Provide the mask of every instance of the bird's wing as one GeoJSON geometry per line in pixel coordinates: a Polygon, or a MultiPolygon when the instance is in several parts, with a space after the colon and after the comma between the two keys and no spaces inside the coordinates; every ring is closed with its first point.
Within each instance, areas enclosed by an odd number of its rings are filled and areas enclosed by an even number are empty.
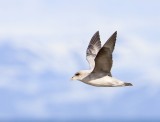
{"type": "Polygon", "coordinates": [[[91,72],[96,73],[101,73],[106,74],[110,76],[111,76],[110,69],[111,71],[112,65],[112,61],[113,63],[112,58],[112,52],[113,52],[116,40],[117,32],[115,32],[107,41],[99,51],[95,59],[95,66],[93,71],[91,72]]]}
{"type": "Polygon", "coordinates": [[[97,54],[101,47],[101,43],[99,33],[99,31],[98,31],[92,36],[94,37],[92,37],[87,49],[86,54],[86,58],[89,64],[91,69],[93,69],[95,65],[95,58],[97,54]]]}

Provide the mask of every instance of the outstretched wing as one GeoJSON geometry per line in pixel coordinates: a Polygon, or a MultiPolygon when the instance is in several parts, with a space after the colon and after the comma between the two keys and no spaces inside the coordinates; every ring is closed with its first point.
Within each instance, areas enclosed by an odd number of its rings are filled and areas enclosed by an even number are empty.
{"type": "Polygon", "coordinates": [[[86,54],[86,58],[89,64],[91,69],[93,69],[95,65],[95,60],[94,60],[97,54],[101,47],[101,43],[99,33],[99,31],[98,31],[92,36],[94,37],[92,37],[87,49],[86,54]]]}
{"type": "Polygon", "coordinates": [[[112,52],[113,52],[116,40],[117,32],[115,32],[108,40],[99,51],[95,59],[95,66],[93,71],[91,72],[95,73],[99,73],[111,76],[110,69],[111,71],[113,61],[112,60],[112,52]]]}

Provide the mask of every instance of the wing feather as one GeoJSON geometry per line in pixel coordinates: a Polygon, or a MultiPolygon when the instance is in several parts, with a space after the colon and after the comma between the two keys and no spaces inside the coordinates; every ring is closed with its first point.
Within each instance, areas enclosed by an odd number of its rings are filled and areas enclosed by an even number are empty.
{"type": "Polygon", "coordinates": [[[110,69],[111,71],[113,61],[112,60],[112,55],[115,45],[117,33],[116,31],[107,41],[99,51],[95,59],[95,66],[93,71],[91,72],[96,73],[102,73],[106,75],[106,74],[111,76],[110,69]]]}
{"type": "Polygon", "coordinates": [[[87,49],[86,54],[86,58],[89,64],[91,69],[93,69],[95,65],[95,60],[94,60],[97,54],[101,47],[101,43],[99,33],[99,31],[98,31],[92,36],[94,37],[92,37],[87,49]]]}

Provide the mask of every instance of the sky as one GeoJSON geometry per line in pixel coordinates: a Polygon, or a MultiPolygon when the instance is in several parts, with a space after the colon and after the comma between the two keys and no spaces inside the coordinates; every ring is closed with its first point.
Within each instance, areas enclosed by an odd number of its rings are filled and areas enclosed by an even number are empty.
{"type": "Polygon", "coordinates": [[[160,119],[160,79],[160,62],[160,39],[159,35],[160,31],[160,1],[156,0],[120,0],[93,0],[95,1],[87,0],[75,1],[55,0],[0,0],[0,85],[0,120],[7,119],[36,119],[76,120],[85,120],[90,119],[95,120],[104,119],[102,120],[117,119],[142,119],[147,120],[160,119]],[[100,32],[100,37],[103,45],[113,32],[118,31],[116,46],[113,55],[113,59],[112,76],[121,80],[132,83],[133,87],[102,88],[90,86],[79,81],[70,81],[71,77],[79,70],[89,68],[86,58],[86,49],[90,40],[94,33],[99,30],[100,32]]]}

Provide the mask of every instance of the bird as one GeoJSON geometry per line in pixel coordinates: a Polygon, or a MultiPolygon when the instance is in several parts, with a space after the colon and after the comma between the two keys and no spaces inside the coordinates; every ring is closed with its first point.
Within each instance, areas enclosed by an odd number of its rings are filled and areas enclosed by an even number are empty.
{"type": "Polygon", "coordinates": [[[90,42],[86,51],[86,58],[89,64],[90,68],[89,70],[81,70],[75,73],[71,80],[78,80],[89,85],[95,86],[98,87],[119,87],[128,86],[132,86],[132,84],[128,82],[124,82],[116,78],[112,77],[111,70],[113,62],[112,56],[114,49],[116,41],[117,35],[117,31],[115,31],[105,43],[101,48],[101,44],[99,32],[98,30],[93,36],[90,41],[90,42]]]}

